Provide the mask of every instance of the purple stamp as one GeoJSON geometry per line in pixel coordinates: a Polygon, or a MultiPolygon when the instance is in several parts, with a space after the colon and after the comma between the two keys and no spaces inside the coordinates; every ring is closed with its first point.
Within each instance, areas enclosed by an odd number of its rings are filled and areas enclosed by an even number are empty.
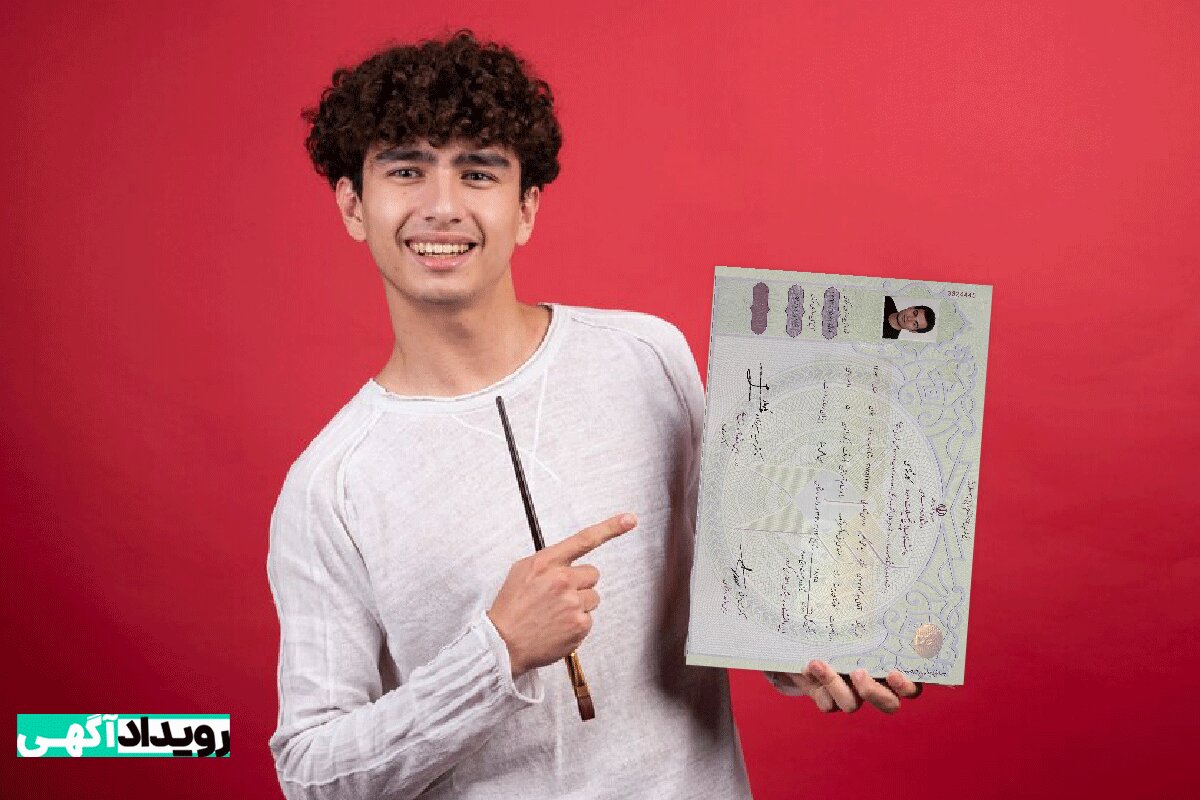
{"type": "Polygon", "coordinates": [[[822,334],[827,340],[832,339],[837,335],[840,310],[840,293],[835,287],[829,287],[824,292],[822,312],[822,334]]]}
{"type": "Polygon", "coordinates": [[[769,287],[762,281],[753,286],[753,301],[750,307],[751,315],[751,331],[756,334],[761,334],[766,330],[767,324],[769,287]]]}

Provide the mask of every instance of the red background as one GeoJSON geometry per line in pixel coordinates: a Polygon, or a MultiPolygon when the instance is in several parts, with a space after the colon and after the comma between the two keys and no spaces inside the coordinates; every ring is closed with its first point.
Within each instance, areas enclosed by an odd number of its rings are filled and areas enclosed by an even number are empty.
{"type": "Polygon", "coordinates": [[[966,687],[933,689],[897,714],[820,715],[809,703],[778,696],[757,673],[733,673],[735,705],[755,797],[1185,796],[1195,791],[1197,603],[1196,341],[1200,12],[1194,3],[622,3],[610,6],[531,1],[498,3],[8,3],[0,29],[4,105],[2,353],[0,488],[4,524],[5,661],[0,730],[13,743],[16,712],[230,712],[235,752],[226,762],[10,760],[0,776],[3,797],[278,797],[267,740],[275,724],[277,625],[265,575],[268,518],[287,467],[338,407],[383,363],[391,342],[379,279],[365,247],[346,238],[329,191],[306,163],[300,108],[315,101],[336,65],[354,63],[380,45],[468,25],[525,53],[557,91],[566,138],[562,177],[546,191],[533,242],[513,262],[522,299],[647,310],[676,322],[705,363],[713,265],[728,264],[984,283],[995,286],[966,687]]]}

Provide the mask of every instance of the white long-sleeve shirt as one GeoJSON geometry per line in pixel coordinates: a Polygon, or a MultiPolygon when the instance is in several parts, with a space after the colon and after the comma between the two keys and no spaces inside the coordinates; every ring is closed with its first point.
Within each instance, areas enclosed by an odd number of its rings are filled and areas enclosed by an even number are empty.
{"type": "Polygon", "coordinates": [[[538,349],[517,371],[489,388],[454,398],[400,397],[369,380],[311,443],[289,471],[272,517],[268,572],[281,626],[278,728],[269,742],[287,798],[588,798],[748,798],[749,790],[731,713],[725,670],[684,666],[684,645],[704,390],[683,334],[652,315],[555,305],[547,334],[538,349]],[[581,722],[564,664],[551,664],[512,680],[507,648],[485,614],[513,563],[534,551],[494,398],[503,396],[547,545],[620,511],[636,512],[639,526],[581,559],[601,571],[593,629],[578,651],[596,706],[596,720],[581,722]]]}

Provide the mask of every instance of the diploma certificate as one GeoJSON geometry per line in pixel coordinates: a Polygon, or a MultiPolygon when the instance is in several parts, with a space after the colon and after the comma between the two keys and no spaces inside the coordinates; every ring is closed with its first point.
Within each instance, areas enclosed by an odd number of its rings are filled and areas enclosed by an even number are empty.
{"type": "Polygon", "coordinates": [[[716,268],[687,652],[688,664],[799,672],[814,658],[826,659],[839,673],[862,667],[878,678],[897,668],[915,680],[944,684],[963,683],[991,296],[988,286],[752,269],[716,268]]]}

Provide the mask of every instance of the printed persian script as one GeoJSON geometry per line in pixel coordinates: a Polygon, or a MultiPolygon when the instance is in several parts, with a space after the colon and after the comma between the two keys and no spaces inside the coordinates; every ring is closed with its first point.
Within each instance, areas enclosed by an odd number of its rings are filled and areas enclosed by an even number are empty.
{"type": "Polygon", "coordinates": [[[816,657],[844,673],[861,666],[878,678],[897,668],[916,680],[944,684],[963,683],[991,293],[989,286],[719,267],[715,277],[699,502],[687,654],[688,664],[799,672],[816,657]]]}

